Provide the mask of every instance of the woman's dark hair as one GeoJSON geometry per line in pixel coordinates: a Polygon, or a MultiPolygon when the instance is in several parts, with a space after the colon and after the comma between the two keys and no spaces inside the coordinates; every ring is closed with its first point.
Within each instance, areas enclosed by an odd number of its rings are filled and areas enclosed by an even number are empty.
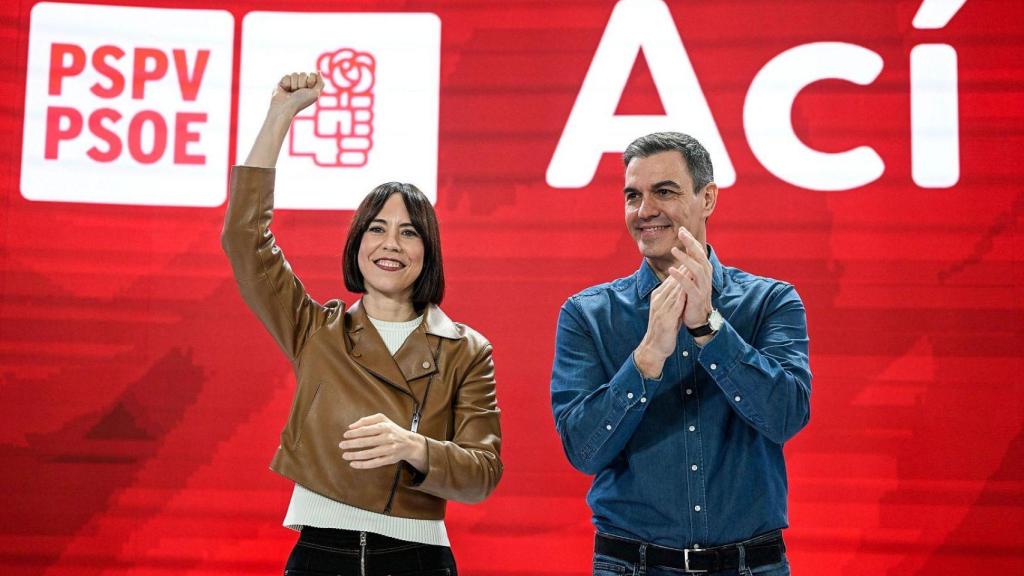
{"type": "Polygon", "coordinates": [[[364,199],[354,213],[343,253],[343,273],[345,285],[350,292],[365,293],[364,278],[358,267],[358,254],[362,237],[392,194],[401,195],[413,226],[422,240],[424,247],[424,258],[422,270],[413,287],[412,302],[418,310],[429,304],[441,304],[444,295],[445,285],[438,223],[434,209],[427,197],[415,186],[409,183],[389,182],[375,187],[364,199]]]}

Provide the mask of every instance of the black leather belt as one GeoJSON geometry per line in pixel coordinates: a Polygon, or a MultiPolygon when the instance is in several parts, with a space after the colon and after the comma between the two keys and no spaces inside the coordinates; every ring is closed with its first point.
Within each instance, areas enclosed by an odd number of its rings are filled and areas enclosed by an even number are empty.
{"type": "Polygon", "coordinates": [[[739,568],[739,546],[744,548],[746,566],[750,568],[782,562],[785,546],[780,530],[741,543],[708,548],[682,550],[654,545],[628,539],[597,534],[595,541],[595,552],[637,565],[644,557],[648,566],[660,566],[680,569],[690,573],[714,572],[739,568]],[[642,556],[641,547],[646,547],[642,556]]]}

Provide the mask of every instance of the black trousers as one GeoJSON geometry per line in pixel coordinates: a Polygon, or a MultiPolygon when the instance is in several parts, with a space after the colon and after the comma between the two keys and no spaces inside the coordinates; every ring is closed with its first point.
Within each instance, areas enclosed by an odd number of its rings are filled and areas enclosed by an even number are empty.
{"type": "Polygon", "coordinates": [[[449,547],[423,544],[395,539],[367,532],[304,527],[290,555],[284,572],[285,576],[457,576],[455,560],[449,547]]]}

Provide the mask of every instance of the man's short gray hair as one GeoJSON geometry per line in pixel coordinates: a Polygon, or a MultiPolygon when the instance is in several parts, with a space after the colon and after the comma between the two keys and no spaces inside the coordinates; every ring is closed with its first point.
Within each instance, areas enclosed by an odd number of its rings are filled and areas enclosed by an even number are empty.
{"type": "Polygon", "coordinates": [[[714,180],[712,163],[708,151],[696,139],[689,135],[677,132],[659,132],[646,135],[636,139],[626,148],[623,154],[624,165],[628,167],[630,161],[637,157],[644,158],[662,152],[675,150],[681,153],[692,177],[695,194],[701,192],[706,185],[714,180]]]}

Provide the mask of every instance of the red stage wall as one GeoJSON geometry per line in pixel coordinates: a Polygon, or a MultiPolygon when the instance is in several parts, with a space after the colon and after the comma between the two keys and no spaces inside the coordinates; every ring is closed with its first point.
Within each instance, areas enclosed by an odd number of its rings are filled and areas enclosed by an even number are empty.
{"type": "Polygon", "coordinates": [[[314,69],[316,54],[352,47],[347,29],[377,50],[373,140],[366,166],[324,166],[285,151],[278,186],[316,192],[277,212],[274,232],[314,298],[344,297],[338,260],[351,213],[344,206],[368,190],[359,174],[382,180],[408,175],[437,198],[448,277],[447,313],[484,333],[494,345],[503,422],[505,475],[495,495],[479,506],[450,505],[448,522],[461,573],[483,575],[589,573],[592,533],[584,497],[590,479],[568,466],[552,423],[548,387],[557,312],[565,297],[589,285],[632,273],[641,261],[623,226],[619,150],[645,126],[691,129],[710,142],[723,191],[708,234],[723,262],[795,283],[808,309],[814,375],[811,424],[787,446],[792,527],[786,534],[795,575],[1024,574],[1024,423],[1022,261],[1024,118],[1024,3],[977,0],[956,1],[767,2],[510,2],[138,1],[135,6],[218,12],[119,15],[16,0],[3,3],[0,131],[0,488],[3,492],[0,571],[5,574],[279,574],[296,534],[280,526],[292,485],[267,469],[295,385],[287,361],[240,299],[219,243],[229,165],[250,146],[255,124],[238,120],[263,108],[271,87],[260,78],[290,71],[262,65],[294,48],[296,69],[314,69]],[[419,13],[406,30],[388,34],[393,19],[337,20],[313,12],[419,13]],[[281,46],[265,44],[278,21],[281,46]],[[298,11],[276,20],[247,14],[298,11]],[[202,49],[209,55],[203,75],[196,66],[202,49]],[[421,66],[391,54],[400,47],[421,66]]]}

